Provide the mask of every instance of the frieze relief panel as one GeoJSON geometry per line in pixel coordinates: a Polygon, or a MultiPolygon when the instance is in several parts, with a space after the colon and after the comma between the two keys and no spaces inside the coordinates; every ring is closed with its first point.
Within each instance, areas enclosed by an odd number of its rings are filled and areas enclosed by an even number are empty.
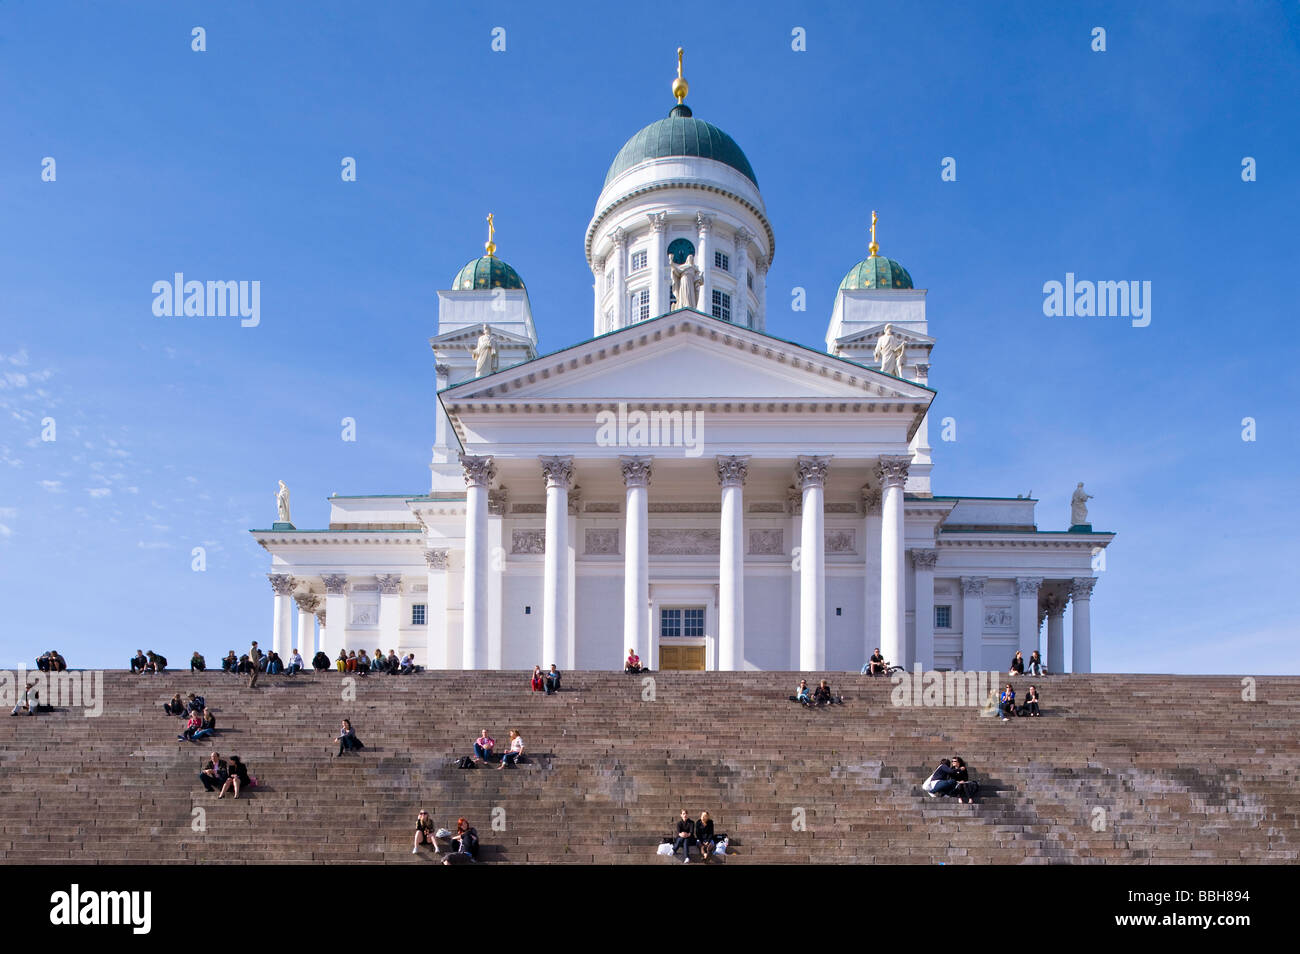
{"type": "Polygon", "coordinates": [[[750,529],[748,533],[748,555],[784,555],[784,531],[779,528],[774,529],[750,529]]]}
{"type": "Polygon", "coordinates": [[[526,530],[514,529],[512,533],[511,554],[545,554],[545,530],[526,530]]]}
{"type": "Polygon", "coordinates": [[[1014,625],[1014,615],[1011,606],[985,606],[984,627],[986,631],[993,630],[1010,631],[1014,625]]]}
{"type": "Polygon", "coordinates": [[[720,528],[674,528],[654,529],[648,530],[649,554],[654,555],[720,555],[720,528]]]}
{"type": "Polygon", "coordinates": [[[585,533],[585,552],[589,555],[618,555],[619,531],[615,529],[604,529],[588,528],[585,533]]]}
{"type": "Polygon", "coordinates": [[[856,531],[852,529],[825,529],[825,552],[829,554],[852,554],[856,552],[856,531]]]}

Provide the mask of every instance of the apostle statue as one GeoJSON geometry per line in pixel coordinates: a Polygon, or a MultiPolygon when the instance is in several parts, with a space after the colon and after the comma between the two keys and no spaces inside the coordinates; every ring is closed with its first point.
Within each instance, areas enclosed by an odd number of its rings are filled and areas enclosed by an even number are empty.
{"type": "Polygon", "coordinates": [[[883,333],[877,340],[873,354],[874,358],[880,362],[880,370],[887,374],[891,374],[897,377],[903,377],[903,364],[906,344],[902,337],[894,334],[892,324],[886,324],[883,333]]]}
{"type": "Polygon", "coordinates": [[[280,479],[276,500],[278,516],[278,522],[287,523],[291,523],[290,512],[290,494],[284,481],[280,479]]]}
{"type": "Polygon", "coordinates": [[[1089,524],[1086,501],[1094,498],[1085,492],[1083,482],[1079,482],[1071,497],[1071,524],[1075,526],[1085,525],[1089,524]]]}
{"type": "Polygon", "coordinates": [[[669,266],[671,271],[673,288],[676,298],[676,309],[686,308],[698,310],[698,290],[703,280],[701,270],[694,265],[694,255],[688,255],[683,265],[678,265],[669,255],[669,266]]]}
{"type": "Polygon", "coordinates": [[[482,327],[481,333],[474,348],[469,350],[476,363],[475,377],[479,377],[498,371],[498,351],[490,327],[485,323],[482,327]]]}

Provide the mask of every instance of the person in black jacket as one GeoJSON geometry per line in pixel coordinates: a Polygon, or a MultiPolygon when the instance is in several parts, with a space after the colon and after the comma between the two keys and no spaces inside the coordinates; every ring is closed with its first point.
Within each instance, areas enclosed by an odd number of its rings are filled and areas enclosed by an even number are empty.
{"type": "Polygon", "coordinates": [[[714,849],[716,842],[713,821],[707,811],[702,811],[699,818],[695,824],[694,837],[699,847],[702,860],[707,860],[714,849]]]}
{"type": "Polygon", "coordinates": [[[246,765],[236,756],[232,756],[228,765],[229,775],[218,797],[223,798],[226,791],[233,786],[234,798],[238,799],[241,786],[249,786],[249,776],[246,765]]]}
{"type": "Polygon", "coordinates": [[[1022,714],[1028,716],[1040,716],[1041,714],[1039,707],[1039,697],[1038,692],[1035,686],[1032,685],[1028,688],[1022,708],[1022,714]]]}
{"type": "Polygon", "coordinates": [[[134,674],[138,674],[143,673],[148,661],[144,654],[141,650],[137,650],[136,655],[130,660],[130,671],[134,674]]]}
{"type": "Polygon", "coordinates": [[[239,664],[239,660],[232,648],[222,660],[222,666],[223,672],[232,673],[236,672],[239,664]]]}
{"type": "Polygon", "coordinates": [[[695,842],[695,823],[689,816],[686,809],[682,809],[675,830],[676,834],[673,845],[673,856],[675,857],[678,849],[682,849],[684,863],[689,863],[689,846],[695,842]]]}
{"type": "Polygon", "coordinates": [[[955,755],[952,759],[951,778],[957,783],[951,794],[957,797],[960,804],[969,799],[970,803],[974,804],[974,794],[975,784],[970,780],[967,766],[962,758],[955,755]]]}
{"type": "Polygon", "coordinates": [[[202,763],[199,777],[206,791],[210,792],[216,789],[221,789],[228,779],[229,775],[227,762],[219,757],[218,753],[214,751],[207,760],[202,763]]]}
{"type": "Polygon", "coordinates": [[[1025,666],[1022,652],[1018,650],[1015,654],[1008,674],[1023,675],[1025,666]]]}
{"type": "Polygon", "coordinates": [[[312,664],[314,670],[319,671],[328,670],[330,667],[330,662],[328,656],[322,651],[318,651],[313,658],[312,664]]]}
{"type": "Polygon", "coordinates": [[[363,748],[363,745],[356,735],[355,731],[351,725],[350,720],[342,719],[340,734],[335,738],[339,743],[339,749],[338,756],[342,756],[347,751],[358,751],[363,748]]]}

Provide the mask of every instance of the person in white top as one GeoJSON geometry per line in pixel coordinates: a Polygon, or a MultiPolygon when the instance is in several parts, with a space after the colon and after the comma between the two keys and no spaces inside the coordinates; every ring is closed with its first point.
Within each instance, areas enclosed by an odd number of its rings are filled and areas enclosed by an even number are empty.
{"type": "Polygon", "coordinates": [[[524,748],[524,742],[517,730],[511,729],[509,733],[510,737],[510,743],[509,750],[502,755],[501,763],[498,770],[503,770],[507,764],[517,764],[519,757],[523,754],[524,748]]]}
{"type": "Polygon", "coordinates": [[[293,675],[304,670],[303,658],[296,647],[292,650],[290,662],[287,671],[287,675],[293,675]]]}

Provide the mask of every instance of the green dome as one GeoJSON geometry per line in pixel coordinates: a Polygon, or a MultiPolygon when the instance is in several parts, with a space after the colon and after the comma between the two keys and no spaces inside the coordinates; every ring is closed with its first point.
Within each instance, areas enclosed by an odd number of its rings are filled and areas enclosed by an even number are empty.
{"type": "Polygon", "coordinates": [[[894,260],[878,256],[871,256],[852,267],[841,282],[840,289],[850,290],[879,288],[912,289],[913,283],[910,275],[904,267],[894,260]]]}
{"type": "Polygon", "coordinates": [[[715,160],[731,167],[745,176],[757,187],[756,176],[745,154],[731,137],[713,125],[693,117],[688,106],[677,105],[668,117],[648,125],[629,139],[616,156],[607,173],[605,186],[629,168],[645,160],[668,157],[695,157],[715,160]]]}
{"type": "Polygon", "coordinates": [[[476,290],[497,288],[514,289],[523,289],[524,285],[518,274],[512,266],[495,256],[485,255],[469,262],[455,275],[451,286],[451,290],[476,290]]]}

